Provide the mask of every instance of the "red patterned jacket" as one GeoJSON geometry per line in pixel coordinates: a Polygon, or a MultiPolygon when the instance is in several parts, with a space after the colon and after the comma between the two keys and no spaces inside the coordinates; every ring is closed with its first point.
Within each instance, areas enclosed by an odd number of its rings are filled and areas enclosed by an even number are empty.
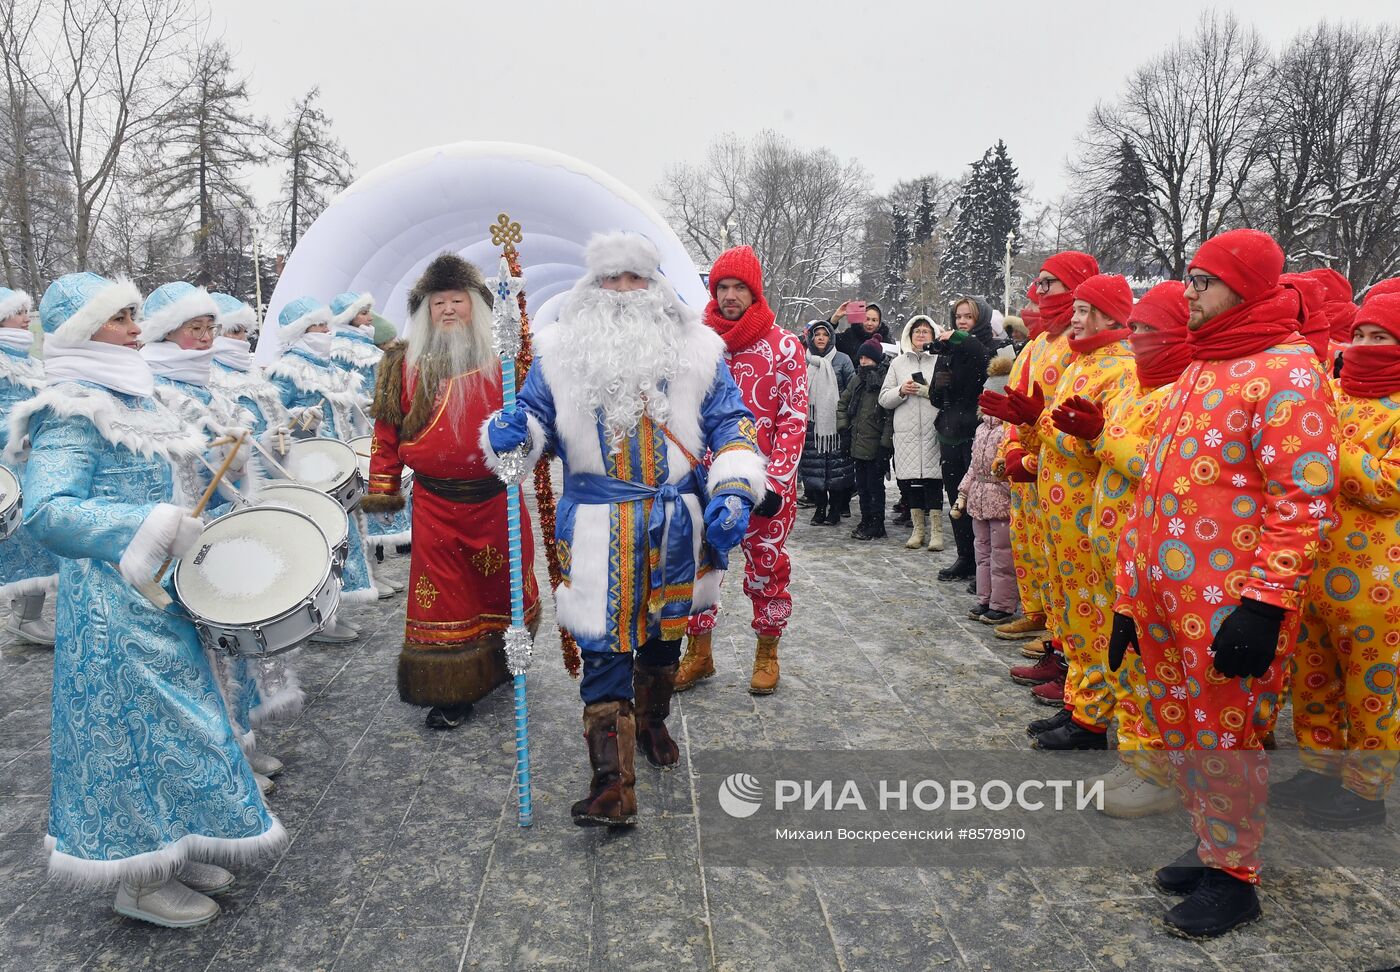
{"type": "Polygon", "coordinates": [[[795,335],[774,324],[750,345],[736,352],[726,352],[726,360],[745,403],[754,414],[758,448],[768,459],[767,473],[771,490],[787,498],[795,497],[798,465],[805,440],[808,417],[808,383],[805,351],[795,335]]]}

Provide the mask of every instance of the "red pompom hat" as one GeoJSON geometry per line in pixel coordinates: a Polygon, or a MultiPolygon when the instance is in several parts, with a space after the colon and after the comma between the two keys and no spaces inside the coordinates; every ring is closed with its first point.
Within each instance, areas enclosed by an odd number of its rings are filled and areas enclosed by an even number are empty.
{"type": "Polygon", "coordinates": [[[1218,278],[1246,302],[1269,295],[1277,289],[1284,265],[1284,252],[1269,234],[1253,229],[1237,229],[1222,233],[1204,242],[1190,263],[1189,269],[1198,270],[1218,278]]]}
{"type": "Polygon", "coordinates": [[[1123,276],[1107,274],[1097,274],[1086,279],[1074,288],[1074,300],[1083,301],[1107,316],[1122,327],[1126,325],[1133,307],[1133,294],[1130,286],[1123,276]]]}

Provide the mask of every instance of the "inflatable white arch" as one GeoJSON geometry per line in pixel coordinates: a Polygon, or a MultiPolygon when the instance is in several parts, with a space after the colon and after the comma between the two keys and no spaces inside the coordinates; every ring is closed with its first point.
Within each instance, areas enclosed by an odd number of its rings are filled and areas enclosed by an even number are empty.
{"type": "Polygon", "coordinates": [[[518,246],[532,323],[538,329],[555,320],[564,295],[583,272],[582,250],[592,233],[619,229],[643,233],[658,246],[663,271],[686,302],[702,308],[708,296],[693,262],[668,224],[641,196],[597,168],[565,155],[533,146],[499,142],[462,142],[415,152],[372,170],[336,197],[313,224],[292,252],[271,298],[257,353],[258,362],[268,362],[280,354],[276,322],[283,305],[306,294],[326,302],[345,291],[374,293],[378,311],[404,331],[407,293],[431,258],[445,251],[454,251],[492,277],[497,271],[500,249],[491,242],[489,229],[503,211],[522,226],[523,240],[518,246]]]}

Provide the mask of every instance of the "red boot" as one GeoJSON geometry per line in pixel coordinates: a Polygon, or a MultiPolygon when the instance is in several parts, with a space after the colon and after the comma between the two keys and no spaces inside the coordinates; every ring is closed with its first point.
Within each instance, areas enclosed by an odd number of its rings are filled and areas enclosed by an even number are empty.
{"type": "Polygon", "coordinates": [[[1063,708],[1064,704],[1064,679],[1062,675],[1059,681],[1047,682],[1034,686],[1030,692],[1035,701],[1045,705],[1063,708]]]}
{"type": "Polygon", "coordinates": [[[1015,666],[1010,669],[1009,674],[1012,680],[1020,684],[1037,685],[1058,680],[1062,682],[1065,676],[1066,666],[1062,655],[1051,642],[1047,641],[1045,651],[1040,660],[1031,665],[1015,666]]]}

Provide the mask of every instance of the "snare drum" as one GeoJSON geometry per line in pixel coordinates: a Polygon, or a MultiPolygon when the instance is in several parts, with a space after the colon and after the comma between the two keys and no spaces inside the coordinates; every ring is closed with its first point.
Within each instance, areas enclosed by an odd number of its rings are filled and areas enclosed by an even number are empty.
{"type": "MultiPolygon", "coordinates": [[[[355,452],[359,470],[361,475],[367,483],[370,478],[370,458],[373,452],[374,435],[351,438],[348,443],[355,452]]],[[[414,474],[412,469],[404,466],[400,479],[400,488],[402,493],[407,493],[411,486],[414,474]]]]}
{"type": "Polygon", "coordinates": [[[236,655],[269,656],[284,652],[319,632],[339,608],[341,585],[332,572],[331,552],[325,536],[312,518],[294,510],[271,506],[257,506],[237,510],[206,524],[196,553],[179,561],[174,572],[174,587],[206,647],[236,655]]]}
{"type": "Polygon", "coordinates": [[[8,467],[0,464],[0,540],[7,539],[18,530],[22,520],[22,493],[20,481],[8,467]]]}
{"type": "Polygon", "coordinates": [[[344,442],[335,439],[319,438],[291,441],[286,457],[280,461],[293,480],[299,483],[322,491],[335,498],[347,512],[357,508],[365,492],[365,480],[360,474],[354,450],[344,442]]]}
{"type": "Polygon", "coordinates": [[[258,493],[258,505],[286,507],[309,516],[323,532],[331,549],[334,569],[338,577],[343,570],[348,551],[349,522],[347,513],[333,497],[313,487],[287,482],[264,485],[258,493]]]}

